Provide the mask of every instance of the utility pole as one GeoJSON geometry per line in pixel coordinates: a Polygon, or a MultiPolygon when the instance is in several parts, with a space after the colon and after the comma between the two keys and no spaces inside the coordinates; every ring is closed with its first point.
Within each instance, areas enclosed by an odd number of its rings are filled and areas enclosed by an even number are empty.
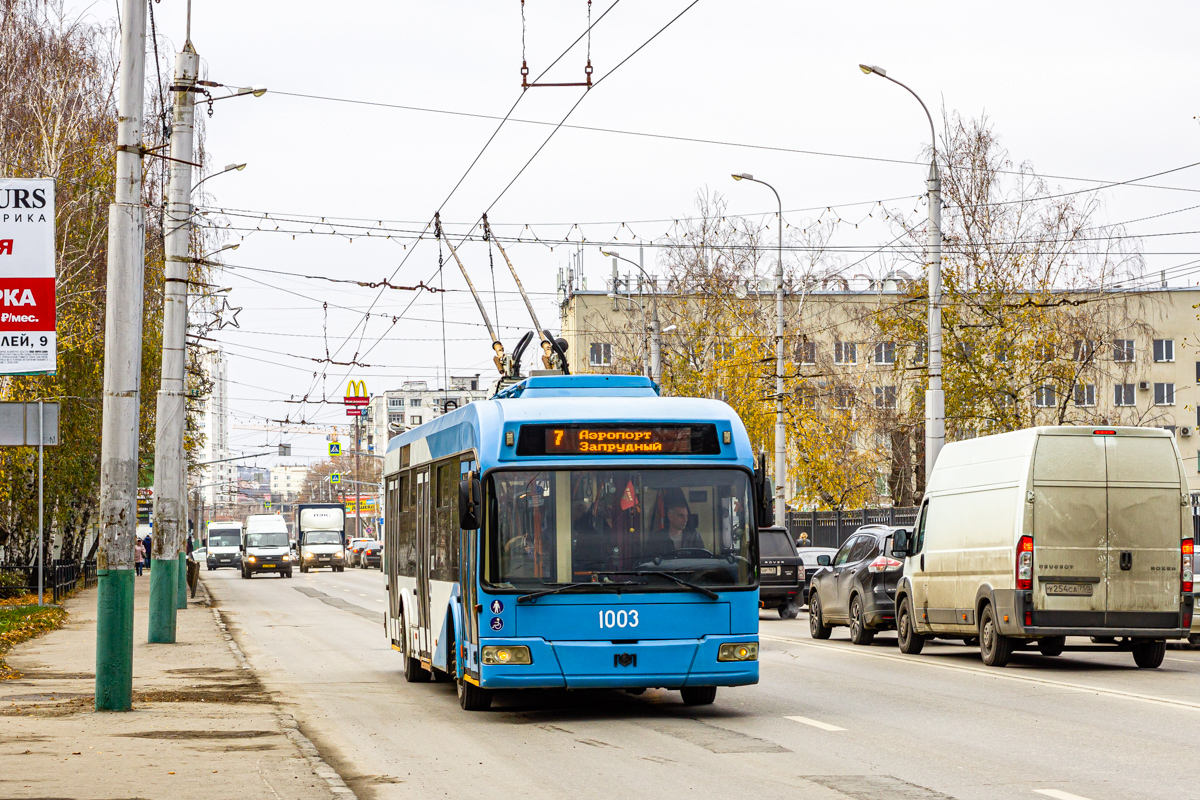
{"type": "Polygon", "coordinates": [[[157,397],[155,456],[155,524],[153,529],[148,642],[175,643],[178,608],[186,608],[186,593],[180,593],[181,570],[186,570],[181,551],[186,530],[186,498],[184,482],[185,383],[187,292],[190,257],[191,203],[194,124],[193,87],[197,78],[199,58],[188,39],[175,61],[173,109],[170,150],[170,180],[164,241],[165,261],[164,305],[161,387],[157,397]]]}
{"type": "Polygon", "coordinates": [[[144,216],[142,204],[142,128],[146,40],[145,21],[147,4],[142,0],[121,0],[122,35],[119,80],[115,197],[110,209],[108,236],[102,435],[99,516],[97,638],[95,680],[95,708],[99,711],[126,711],[131,709],[132,689],[134,573],[133,564],[138,474],[138,447],[144,270],[144,216]]]}

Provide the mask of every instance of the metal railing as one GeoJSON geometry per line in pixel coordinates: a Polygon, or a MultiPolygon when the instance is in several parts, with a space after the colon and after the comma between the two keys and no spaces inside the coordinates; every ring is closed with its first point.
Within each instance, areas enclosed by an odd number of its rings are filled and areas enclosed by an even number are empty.
{"type": "Polygon", "coordinates": [[[801,532],[806,533],[811,546],[838,547],[856,530],[863,525],[876,524],[902,526],[915,524],[918,507],[889,507],[834,511],[789,511],[786,515],[786,526],[794,539],[799,539],[801,532]]]}
{"type": "MultiPolygon", "coordinates": [[[[43,591],[46,598],[55,603],[61,602],[71,591],[80,588],[85,588],[96,583],[96,561],[71,561],[57,560],[45,566],[43,591]]],[[[11,596],[25,594],[38,594],[38,567],[34,566],[0,566],[0,596],[11,596]]]]}

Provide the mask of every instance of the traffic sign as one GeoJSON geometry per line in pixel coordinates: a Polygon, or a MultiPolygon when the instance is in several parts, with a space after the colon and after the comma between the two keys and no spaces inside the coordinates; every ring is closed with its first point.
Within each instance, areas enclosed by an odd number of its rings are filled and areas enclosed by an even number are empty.
{"type": "Polygon", "coordinates": [[[341,456],[341,448],[339,442],[329,442],[328,445],[328,452],[330,456],[341,456]]]}
{"type": "Polygon", "coordinates": [[[346,410],[346,415],[352,417],[356,417],[363,416],[363,408],[359,407],[348,407],[346,410]]]}
{"type": "Polygon", "coordinates": [[[270,510],[272,506],[272,505],[271,501],[265,501],[264,505],[265,509],[266,510],[270,510]]]}
{"type": "Polygon", "coordinates": [[[336,472],[330,474],[330,480],[331,484],[339,484],[341,481],[341,474],[336,472]]]}

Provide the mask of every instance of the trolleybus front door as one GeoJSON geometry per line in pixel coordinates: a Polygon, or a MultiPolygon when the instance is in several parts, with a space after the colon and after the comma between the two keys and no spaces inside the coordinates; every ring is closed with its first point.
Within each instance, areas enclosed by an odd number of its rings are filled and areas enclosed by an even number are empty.
{"type": "Polygon", "coordinates": [[[428,659],[432,656],[432,633],[430,623],[430,608],[429,585],[432,558],[431,525],[432,511],[431,507],[430,472],[426,469],[416,474],[416,522],[417,554],[416,593],[418,607],[417,622],[418,630],[418,647],[421,657],[428,659]]]}

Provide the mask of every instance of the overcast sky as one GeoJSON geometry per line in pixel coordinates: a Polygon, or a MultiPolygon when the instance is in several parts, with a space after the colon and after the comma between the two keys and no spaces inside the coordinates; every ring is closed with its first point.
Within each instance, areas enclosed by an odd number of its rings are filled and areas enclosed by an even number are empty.
{"type": "MultiPolygon", "coordinates": [[[[1193,50],[1200,14],[1195,3],[833,3],[702,0],[584,98],[569,120],[570,124],[914,162],[928,142],[928,125],[918,104],[898,86],[857,70],[858,62],[876,63],[916,90],[938,117],[942,108],[971,118],[986,113],[1013,158],[1049,175],[1123,181],[1200,161],[1193,50]]],[[[192,40],[209,79],[232,85],[266,84],[268,94],[218,102],[206,127],[212,167],[245,160],[249,168],[205,183],[209,205],[267,213],[284,219],[248,227],[327,230],[307,218],[360,218],[406,231],[431,218],[498,124],[493,120],[285,96],[284,92],[501,116],[521,97],[513,118],[557,122],[581,96],[580,88],[537,88],[521,94],[522,25],[519,0],[354,3],[193,0],[192,40]]],[[[380,291],[301,278],[313,274],[412,285],[437,273],[438,247],[426,240],[411,253],[386,238],[263,233],[225,237],[241,244],[228,263],[287,275],[230,268],[218,282],[230,287],[241,327],[216,334],[228,345],[234,425],[284,417],[343,423],[342,407],[286,404],[294,396],[341,398],[346,370],[286,355],[322,357],[327,343],[340,360],[379,344],[358,359],[375,366],[353,370],[373,394],[416,378],[439,384],[444,362],[451,373],[493,375],[489,340],[469,294],[430,295],[387,290],[375,307],[360,348],[363,315],[380,291]]],[[[786,210],[833,207],[844,220],[865,218],[879,199],[912,212],[924,190],[924,166],[893,163],[562,129],[488,215],[501,234],[529,229],[546,239],[663,237],[674,219],[693,213],[698,190],[719,191],[738,215],[774,211],[774,199],[765,187],[730,181],[730,172],[749,172],[776,185],[786,210]]],[[[551,130],[510,120],[442,210],[448,229],[462,233],[497,197],[551,130]]],[[[1200,229],[1200,196],[1199,166],[1149,181],[1192,191],[1123,187],[1102,191],[1104,223],[1179,212],[1128,226],[1144,234],[1200,229]]],[[[622,0],[593,31],[590,50],[596,78],[604,75],[688,5],[688,0],[622,0]]],[[[536,75],[586,27],[586,0],[527,0],[526,59],[536,75]]],[[[522,243],[509,249],[545,325],[557,329],[556,272],[570,262],[569,248],[522,243]]],[[[469,242],[461,255],[502,325],[530,327],[498,253],[494,300],[486,245],[469,242]]],[[[1186,262],[1199,243],[1187,236],[1147,239],[1147,266],[1152,272],[1186,262]]],[[[184,0],[165,0],[155,6],[158,29],[173,50],[184,43],[184,0]]],[[[582,80],[586,40],[565,56],[546,80],[582,80]]],[[[835,243],[883,243],[883,229],[842,225],[835,243]]],[[[590,288],[601,288],[610,262],[589,245],[584,262],[590,288]]],[[[233,430],[234,450],[280,442],[281,434],[233,430]]],[[[285,435],[299,458],[324,453],[322,437],[285,435]]],[[[113,3],[75,6],[82,12],[108,21],[116,14],[113,3]]],[[[446,251],[445,288],[463,290],[465,285],[446,251]]],[[[816,217],[816,210],[786,214],[791,225],[816,217]]],[[[521,330],[505,326],[501,336],[511,347],[521,330]]],[[[1087,182],[1055,180],[1067,190],[1087,188],[1087,182]]],[[[1173,279],[1195,285],[1199,271],[1173,279]]],[[[594,18],[612,2],[596,0],[594,18]]]]}

